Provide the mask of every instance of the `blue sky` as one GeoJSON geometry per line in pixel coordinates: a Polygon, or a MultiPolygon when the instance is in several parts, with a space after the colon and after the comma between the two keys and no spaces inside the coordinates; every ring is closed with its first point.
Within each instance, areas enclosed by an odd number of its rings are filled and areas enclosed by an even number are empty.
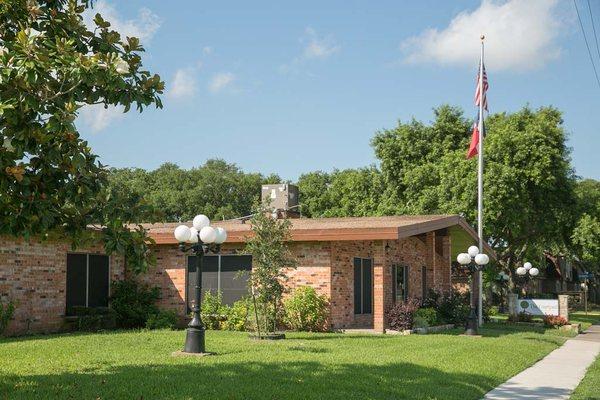
{"type": "MultiPolygon", "coordinates": [[[[490,85],[488,96],[491,112],[514,111],[527,104],[534,108],[550,104],[562,109],[577,175],[600,179],[600,134],[600,88],[596,82],[572,2],[547,0],[471,1],[429,1],[409,2],[387,1],[217,2],[138,0],[99,0],[95,6],[119,31],[140,36],[146,48],[145,65],[164,79],[167,85],[163,109],[123,115],[117,110],[90,109],[83,111],[77,125],[103,163],[117,167],[140,167],[152,170],[168,160],[186,168],[202,165],[207,159],[218,157],[237,164],[246,171],[274,172],[291,181],[308,171],[365,166],[377,162],[369,143],[375,132],[414,117],[429,122],[433,107],[446,103],[462,107],[468,116],[474,115],[473,97],[478,57],[478,33],[486,33],[486,64],[490,85]]],[[[586,1],[577,0],[593,53],[597,57],[586,1]]],[[[600,2],[592,1],[592,11],[600,30],[600,2]]]]}

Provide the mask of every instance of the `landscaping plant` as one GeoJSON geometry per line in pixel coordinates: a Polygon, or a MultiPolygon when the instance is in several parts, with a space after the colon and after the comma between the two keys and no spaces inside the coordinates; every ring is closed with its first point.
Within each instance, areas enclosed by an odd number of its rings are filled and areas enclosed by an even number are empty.
{"type": "Polygon", "coordinates": [[[420,300],[412,298],[404,302],[395,304],[388,312],[387,315],[388,323],[391,329],[400,331],[412,329],[414,325],[414,317],[416,312],[420,306],[420,300]]]}
{"type": "Polygon", "coordinates": [[[111,282],[111,287],[112,295],[110,299],[110,306],[115,313],[117,326],[121,328],[140,328],[145,327],[148,319],[159,312],[158,308],[155,303],[160,298],[160,289],[157,287],[151,287],[145,284],[140,283],[134,279],[130,278],[124,280],[111,282]]]}
{"type": "Polygon", "coordinates": [[[15,309],[15,305],[13,301],[9,301],[5,304],[0,300],[0,335],[2,335],[6,329],[10,320],[12,319],[15,309]]]}
{"type": "Polygon", "coordinates": [[[434,326],[439,324],[438,315],[436,310],[432,307],[422,307],[415,312],[415,321],[418,319],[423,322],[427,324],[427,326],[434,326]]]}
{"type": "Polygon", "coordinates": [[[543,319],[545,326],[549,327],[553,327],[556,328],[569,324],[568,320],[562,316],[546,315],[543,319]]]}
{"type": "Polygon", "coordinates": [[[284,321],[287,326],[294,330],[301,331],[325,331],[327,328],[327,321],[329,310],[327,298],[323,295],[319,295],[313,287],[307,286],[303,286],[295,289],[292,295],[284,301],[284,308],[285,312],[284,321]]]}
{"type": "Polygon", "coordinates": [[[251,307],[250,299],[246,298],[242,298],[234,303],[232,306],[225,306],[226,318],[221,325],[222,329],[226,330],[237,331],[242,331],[246,330],[251,307]]]}
{"type": "Polygon", "coordinates": [[[291,224],[290,220],[273,218],[269,207],[259,207],[251,219],[253,236],[251,236],[246,245],[246,252],[253,255],[253,266],[249,282],[253,299],[256,304],[254,315],[257,332],[260,336],[262,332],[275,332],[277,328],[281,314],[281,304],[287,278],[286,269],[294,268],[296,264],[288,248],[287,242],[289,241],[291,224]]]}
{"type": "Polygon", "coordinates": [[[177,325],[178,320],[177,313],[171,310],[162,310],[154,314],[150,315],[146,322],[146,329],[175,329],[177,325]]]}
{"type": "Polygon", "coordinates": [[[210,291],[205,291],[201,303],[201,314],[202,320],[206,328],[216,330],[221,329],[221,325],[227,316],[226,306],[223,305],[221,292],[217,291],[215,295],[210,291]]]}

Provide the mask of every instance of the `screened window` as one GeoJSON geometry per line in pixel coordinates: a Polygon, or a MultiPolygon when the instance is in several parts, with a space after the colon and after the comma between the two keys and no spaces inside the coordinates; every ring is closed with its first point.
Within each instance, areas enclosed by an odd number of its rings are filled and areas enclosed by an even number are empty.
{"type": "Polygon", "coordinates": [[[354,258],[354,314],[372,314],[372,304],[373,282],[372,275],[373,271],[372,266],[372,260],[364,258],[354,258]]]}
{"type": "MultiPolygon", "coordinates": [[[[214,294],[221,292],[223,303],[230,305],[248,294],[248,281],[250,272],[252,268],[252,259],[251,255],[206,255],[203,261],[202,284],[203,291],[202,296],[208,291],[214,294]]],[[[196,275],[196,256],[188,256],[188,273],[187,288],[188,308],[192,306],[196,275]]]]}
{"type": "Polygon", "coordinates": [[[87,254],[67,254],[66,315],[73,315],[73,307],[108,307],[109,287],[109,257],[105,255],[87,254]]]}
{"type": "Polygon", "coordinates": [[[402,266],[394,265],[392,273],[393,273],[393,298],[396,303],[400,303],[408,299],[408,266],[402,266]]]}

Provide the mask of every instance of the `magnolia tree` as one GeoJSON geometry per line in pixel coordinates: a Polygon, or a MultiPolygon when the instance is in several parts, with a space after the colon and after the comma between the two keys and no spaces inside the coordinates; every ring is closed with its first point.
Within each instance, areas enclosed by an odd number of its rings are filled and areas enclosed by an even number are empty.
{"type": "Polygon", "coordinates": [[[246,245],[246,251],[253,256],[253,266],[250,278],[251,291],[254,301],[254,314],[256,326],[259,335],[263,332],[275,332],[280,311],[282,298],[285,290],[286,269],[295,267],[296,263],[289,250],[287,244],[290,238],[291,221],[287,220],[280,220],[271,217],[269,212],[264,208],[257,211],[251,220],[253,236],[249,239],[246,245]]]}
{"type": "Polygon", "coordinates": [[[96,225],[103,231],[107,252],[118,251],[126,255],[129,264],[135,269],[143,269],[148,259],[147,240],[142,227],[132,231],[126,226],[135,219],[153,219],[154,213],[139,200],[123,198],[123,191],[107,189],[107,171],[78,132],[75,121],[81,108],[93,105],[120,106],[127,112],[132,106],[141,111],[148,105],[162,106],[158,95],[163,92],[164,84],[159,77],[143,69],[140,55],[144,50],[136,37],[122,38],[100,14],[94,16],[94,26],[84,25],[82,14],[92,6],[89,1],[75,0],[36,1],[32,0],[0,1],[0,137],[0,233],[22,236],[56,234],[70,236],[76,242],[86,237],[90,225],[96,225]]]}

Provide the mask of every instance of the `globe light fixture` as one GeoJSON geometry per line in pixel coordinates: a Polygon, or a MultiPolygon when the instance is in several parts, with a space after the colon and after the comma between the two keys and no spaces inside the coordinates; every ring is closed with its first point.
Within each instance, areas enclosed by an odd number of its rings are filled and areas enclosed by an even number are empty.
{"type": "Polygon", "coordinates": [[[186,332],[186,338],[183,353],[198,354],[206,354],[205,347],[205,328],[200,315],[201,303],[203,259],[205,254],[210,252],[215,253],[219,253],[221,244],[225,242],[227,238],[226,230],[220,227],[214,228],[210,225],[210,219],[206,216],[201,214],[194,217],[191,228],[186,225],[180,225],[175,228],[174,233],[175,238],[179,243],[179,247],[182,252],[191,252],[195,255],[196,271],[193,296],[194,300],[192,307],[192,318],[188,325],[186,332]]]}
{"type": "Polygon", "coordinates": [[[517,268],[515,271],[517,278],[516,282],[520,288],[523,294],[527,294],[528,282],[538,276],[540,272],[538,268],[534,267],[531,262],[524,262],[522,266],[517,268]]]}
{"type": "Polygon", "coordinates": [[[518,267],[516,270],[516,274],[520,276],[524,276],[527,272],[527,270],[523,267],[518,267]]]}
{"type": "Polygon", "coordinates": [[[523,264],[523,268],[525,268],[525,270],[530,270],[532,268],[532,264],[530,262],[526,262],[523,264]]]}
{"type": "MultiPolygon", "coordinates": [[[[478,246],[470,246],[465,253],[459,253],[457,256],[457,261],[461,268],[471,275],[473,276],[476,272],[481,271],[489,262],[489,256],[480,252],[478,246]]],[[[465,335],[478,335],[477,306],[477,297],[472,294],[471,301],[470,312],[467,321],[465,331],[465,335]]],[[[475,280],[472,276],[471,292],[475,293],[475,280]]]]}

